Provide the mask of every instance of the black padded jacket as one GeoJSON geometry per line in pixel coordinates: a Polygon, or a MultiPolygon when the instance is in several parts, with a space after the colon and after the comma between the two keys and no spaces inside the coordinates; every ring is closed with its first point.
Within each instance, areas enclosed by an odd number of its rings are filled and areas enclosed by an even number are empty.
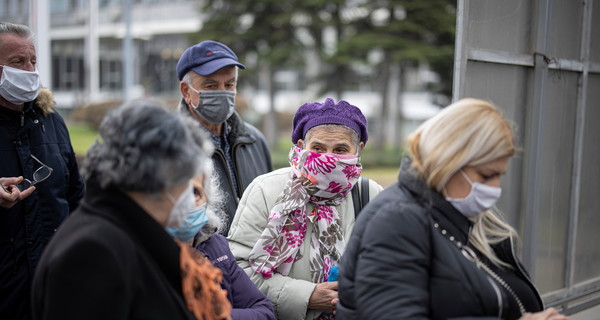
{"type": "MultiPolygon", "coordinates": [[[[339,294],[340,300],[337,306],[337,319],[512,319],[508,311],[514,312],[515,302],[509,310],[510,301],[509,293],[473,262],[465,257],[457,244],[466,245],[472,223],[455,209],[441,194],[430,188],[409,169],[409,161],[405,160],[401,170],[399,183],[383,191],[364,208],[356,223],[340,267],[339,294]]],[[[511,240],[507,239],[493,247],[498,257],[512,266],[517,279],[529,294],[523,302],[528,312],[537,312],[543,310],[543,304],[537,291],[515,256],[511,240]]]]}

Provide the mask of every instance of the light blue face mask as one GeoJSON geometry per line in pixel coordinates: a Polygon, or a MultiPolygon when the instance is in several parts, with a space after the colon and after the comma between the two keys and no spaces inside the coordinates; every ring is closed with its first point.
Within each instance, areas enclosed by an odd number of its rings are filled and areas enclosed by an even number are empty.
{"type": "Polygon", "coordinates": [[[170,226],[166,227],[166,231],[172,236],[184,242],[187,242],[193,239],[196,234],[206,225],[208,221],[208,217],[206,213],[207,204],[205,203],[201,205],[190,210],[189,214],[186,217],[180,224],[179,226],[175,227],[170,226]]]}

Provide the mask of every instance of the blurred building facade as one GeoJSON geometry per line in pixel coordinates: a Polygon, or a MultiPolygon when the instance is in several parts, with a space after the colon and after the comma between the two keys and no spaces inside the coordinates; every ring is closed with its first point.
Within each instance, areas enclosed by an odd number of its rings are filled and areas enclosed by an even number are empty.
{"type": "MultiPolygon", "coordinates": [[[[122,98],[124,85],[123,65],[124,61],[123,45],[127,27],[124,18],[124,0],[51,0],[44,4],[49,13],[48,23],[50,44],[48,53],[38,51],[38,55],[49,54],[50,76],[44,85],[54,91],[58,106],[62,108],[71,108],[98,101],[122,98]]],[[[188,35],[201,27],[200,0],[129,0],[131,7],[131,38],[133,44],[130,53],[133,64],[133,78],[132,96],[150,95],[155,96],[175,96],[178,90],[175,66],[181,54],[189,45],[188,35]]],[[[40,1],[0,0],[0,20],[26,24],[32,26],[37,23],[35,13],[40,10],[40,1]]]]}
{"type": "MultiPolygon", "coordinates": [[[[191,35],[201,29],[203,18],[201,10],[202,0],[0,0],[0,20],[30,25],[38,35],[37,42],[39,68],[44,86],[53,90],[58,108],[66,111],[92,103],[147,96],[175,99],[179,97],[178,81],[175,71],[176,64],[183,51],[192,44],[191,35]],[[125,84],[128,63],[132,65],[129,69],[130,85],[125,84]],[[126,39],[131,39],[131,48],[126,47],[126,39]],[[128,20],[126,12],[131,12],[128,20]]],[[[403,93],[392,91],[390,99],[396,107],[388,121],[403,121],[403,126],[389,125],[390,131],[385,138],[394,143],[440,109],[433,101],[435,97],[427,91],[427,86],[440,80],[425,64],[405,71],[402,80],[403,93]]],[[[274,111],[293,114],[296,108],[306,101],[325,100],[308,81],[318,70],[311,70],[310,66],[305,69],[277,71],[275,77],[277,89],[274,111]]],[[[242,84],[239,95],[246,106],[244,117],[258,125],[261,117],[270,111],[268,88],[259,86],[267,81],[259,81],[257,87],[242,84]]],[[[343,97],[361,108],[367,117],[371,117],[374,121],[381,105],[381,97],[370,81],[358,81],[357,85],[352,85],[343,93],[343,97]]],[[[259,70],[258,77],[264,76],[259,70]]]]}

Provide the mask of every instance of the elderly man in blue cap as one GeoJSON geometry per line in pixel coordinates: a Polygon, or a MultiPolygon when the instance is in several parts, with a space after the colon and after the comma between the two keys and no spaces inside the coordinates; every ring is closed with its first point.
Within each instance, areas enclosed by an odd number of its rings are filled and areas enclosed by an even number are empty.
{"type": "Polygon", "coordinates": [[[180,90],[183,96],[179,106],[180,112],[193,118],[211,135],[216,148],[212,157],[216,173],[219,177],[224,195],[225,211],[229,217],[224,232],[226,234],[236,211],[239,200],[245,189],[255,177],[273,170],[269,151],[263,134],[253,126],[243,121],[235,111],[235,101],[238,72],[238,68],[245,69],[244,65],[239,62],[237,56],[228,46],[215,41],[205,40],[187,49],[180,58],[176,67],[177,74],[180,81],[180,90]]]}
{"type": "Polygon", "coordinates": [[[245,270],[257,287],[271,299],[278,319],[332,319],[338,295],[335,276],[339,262],[351,233],[359,207],[354,204],[358,197],[365,203],[381,191],[381,186],[369,179],[359,178],[362,170],[360,155],[368,138],[366,120],[359,108],[342,100],[337,103],[328,98],[324,103],[315,102],[303,104],[297,111],[293,119],[292,146],[289,155],[290,166],[257,177],[244,193],[229,233],[229,245],[239,265],[245,270]]]}

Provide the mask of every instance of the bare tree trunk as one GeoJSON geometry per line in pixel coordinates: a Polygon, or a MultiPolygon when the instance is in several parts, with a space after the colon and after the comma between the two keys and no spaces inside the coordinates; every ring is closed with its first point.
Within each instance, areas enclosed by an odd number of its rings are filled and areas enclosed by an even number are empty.
{"type": "Polygon", "coordinates": [[[269,147],[272,148],[276,146],[277,140],[277,113],[275,103],[276,88],[275,83],[274,76],[275,72],[273,67],[270,63],[267,68],[268,68],[268,81],[269,103],[269,112],[266,120],[265,127],[265,134],[269,147]]]}
{"type": "Polygon", "coordinates": [[[377,118],[375,130],[375,138],[373,142],[374,148],[378,151],[382,151],[385,145],[385,136],[387,131],[386,128],[387,123],[386,119],[387,119],[389,111],[389,93],[390,70],[389,71],[390,60],[386,52],[384,59],[380,65],[381,69],[379,80],[379,84],[381,89],[380,94],[381,101],[380,112],[377,118]]]}
{"type": "Polygon", "coordinates": [[[391,63],[389,68],[390,72],[388,97],[389,95],[389,106],[388,113],[386,116],[386,127],[387,129],[384,141],[386,146],[395,145],[399,126],[398,120],[400,116],[401,111],[400,107],[402,102],[398,101],[401,97],[399,93],[400,83],[400,76],[401,72],[399,63],[395,62],[391,63]]]}
{"type": "Polygon", "coordinates": [[[344,81],[341,79],[344,79],[345,75],[345,68],[341,66],[337,66],[339,67],[336,67],[337,71],[336,74],[340,76],[339,77],[340,81],[335,82],[334,87],[335,88],[336,100],[340,100],[342,98],[343,92],[343,85],[344,81]]]}
{"type": "Polygon", "coordinates": [[[396,89],[397,90],[396,94],[398,103],[397,108],[398,111],[397,114],[395,127],[396,129],[394,148],[400,148],[405,144],[404,138],[404,134],[403,132],[405,124],[403,112],[404,107],[404,102],[403,98],[404,94],[405,74],[405,68],[400,63],[399,68],[399,75],[398,73],[399,80],[398,85],[396,89]]]}

